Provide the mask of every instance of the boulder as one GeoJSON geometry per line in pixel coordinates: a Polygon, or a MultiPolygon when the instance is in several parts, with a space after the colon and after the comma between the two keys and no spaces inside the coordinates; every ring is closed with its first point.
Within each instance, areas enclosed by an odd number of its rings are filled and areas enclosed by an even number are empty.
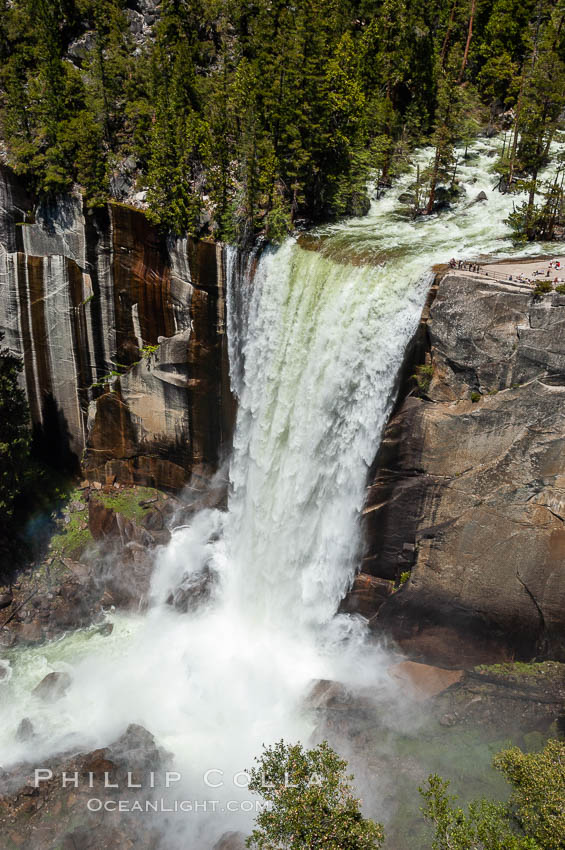
{"type": "Polygon", "coordinates": [[[17,622],[14,626],[14,630],[16,635],[16,639],[18,643],[26,645],[31,645],[40,643],[43,639],[42,626],[38,618],[35,618],[28,622],[17,622]]]}
{"type": "Polygon", "coordinates": [[[89,528],[93,538],[98,541],[103,541],[112,536],[118,533],[116,514],[111,508],[106,508],[104,504],[98,499],[91,498],[89,501],[89,528]]]}
{"type": "Polygon", "coordinates": [[[152,509],[145,514],[141,523],[143,527],[152,533],[164,531],[165,526],[165,522],[163,514],[159,509],[152,509]]]}
{"type": "Polygon", "coordinates": [[[389,667],[388,672],[391,677],[408,687],[412,697],[421,701],[426,700],[446,690],[463,679],[464,674],[463,670],[449,670],[409,661],[404,661],[389,667]]]}
{"type": "Polygon", "coordinates": [[[336,740],[357,726],[364,727],[368,724],[374,724],[377,704],[382,708],[382,689],[378,691],[372,688],[351,688],[338,681],[332,680],[318,680],[313,682],[303,701],[303,706],[311,715],[316,723],[316,737],[320,740],[336,740]]]}
{"type": "Polygon", "coordinates": [[[405,192],[398,195],[398,201],[402,204],[413,206],[416,202],[416,198],[415,193],[405,192]]]}
{"type": "Polygon", "coordinates": [[[17,641],[17,637],[13,630],[9,630],[6,628],[0,630],[0,646],[4,648],[11,648],[17,641]]]}
{"type": "Polygon", "coordinates": [[[244,834],[240,832],[231,831],[223,834],[215,844],[212,850],[245,850],[246,846],[246,839],[244,834]]]}
{"type": "Polygon", "coordinates": [[[351,703],[351,695],[347,689],[342,683],[331,680],[321,679],[314,682],[305,698],[304,703],[305,707],[316,710],[329,710],[348,711],[351,703]]]}
{"type": "Polygon", "coordinates": [[[94,43],[93,33],[87,32],[69,44],[67,51],[68,56],[77,64],[81,66],[85,59],[91,54],[94,43]]]}
{"type": "Polygon", "coordinates": [[[4,609],[8,607],[12,604],[13,600],[13,592],[10,590],[0,592],[0,610],[4,609]]]}
{"type": "Polygon", "coordinates": [[[179,585],[171,595],[167,598],[167,603],[174,606],[177,610],[183,613],[194,611],[211,599],[217,582],[217,574],[208,566],[204,566],[201,570],[191,573],[185,573],[184,577],[179,585]]]}
{"type": "Polygon", "coordinates": [[[155,738],[149,731],[139,724],[131,723],[121,736],[104,751],[105,757],[109,758],[117,767],[119,775],[124,775],[128,766],[139,773],[157,771],[164,762],[167,755],[157,744],[155,738]]]}
{"type": "Polygon", "coordinates": [[[20,722],[16,731],[16,739],[20,742],[25,742],[29,741],[33,739],[35,735],[35,731],[32,723],[29,718],[25,717],[20,722]]]}
{"type": "Polygon", "coordinates": [[[63,697],[69,688],[72,682],[71,676],[66,672],[51,672],[45,676],[37,686],[32,691],[33,695],[45,702],[53,702],[63,697]]]}
{"type": "Polygon", "coordinates": [[[162,4],[162,0],[137,0],[136,5],[143,17],[145,26],[152,27],[159,18],[162,4]]]}
{"type": "Polygon", "coordinates": [[[355,578],[352,587],[341,604],[340,611],[344,613],[358,614],[370,620],[394,590],[393,582],[375,577],[365,573],[359,573],[355,578]]]}
{"type": "Polygon", "coordinates": [[[94,539],[113,547],[124,548],[131,542],[145,548],[155,545],[155,539],[147,529],[138,525],[132,520],[128,520],[121,514],[106,506],[98,499],[92,497],[89,501],[89,529],[94,539]]]}

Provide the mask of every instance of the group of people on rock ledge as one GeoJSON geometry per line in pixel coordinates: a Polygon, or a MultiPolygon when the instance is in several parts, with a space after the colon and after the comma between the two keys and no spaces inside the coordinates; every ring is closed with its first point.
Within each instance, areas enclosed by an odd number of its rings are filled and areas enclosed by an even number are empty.
{"type": "MultiPolygon", "coordinates": [[[[547,269],[537,269],[531,273],[531,277],[523,273],[517,274],[498,274],[493,270],[484,270],[480,264],[452,259],[449,262],[449,266],[454,269],[459,269],[469,271],[504,280],[527,283],[535,286],[536,282],[533,278],[540,277],[551,278],[553,271],[562,270],[562,265],[560,260],[554,260],[550,261],[547,269]]],[[[551,282],[555,285],[560,284],[564,282],[563,278],[556,275],[551,282]]]]}
{"type": "Polygon", "coordinates": [[[478,264],[467,262],[460,260],[456,260],[452,258],[449,262],[450,268],[455,268],[462,269],[474,272],[480,273],[481,269],[480,265],[478,264]]]}

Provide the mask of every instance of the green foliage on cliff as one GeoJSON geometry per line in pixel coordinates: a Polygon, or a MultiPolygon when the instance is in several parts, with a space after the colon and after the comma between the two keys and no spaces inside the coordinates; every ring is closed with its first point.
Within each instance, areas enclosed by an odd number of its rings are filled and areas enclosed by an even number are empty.
{"type": "Polygon", "coordinates": [[[419,790],[426,804],[422,810],[425,818],[431,822],[436,830],[431,844],[432,850],[540,850],[537,844],[524,836],[517,835],[510,824],[507,809],[504,804],[483,800],[470,803],[467,811],[455,805],[456,797],[449,796],[447,792],[450,783],[435,775],[428,777],[427,787],[419,790]]]}
{"type": "MultiPolygon", "coordinates": [[[[18,383],[18,377],[22,367],[20,361],[9,353],[8,349],[1,349],[0,354],[0,537],[12,516],[15,500],[22,487],[31,443],[31,434],[29,424],[29,414],[25,395],[18,383]]],[[[0,335],[1,344],[4,335],[0,335]]]]}
{"type": "MultiPolygon", "coordinates": [[[[255,828],[247,841],[247,846],[257,850],[319,848],[358,850],[380,847],[384,840],[382,827],[361,815],[359,800],[355,798],[350,784],[354,777],[347,774],[347,764],[326,742],[310,750],[281,741],[265,749],[249,772],[249,788],[265,800],[266,808],[257,815],[255,828]]],[[[457,805],[457,797],[448,794],[449,782],[436,775],[429,776],[426,786],[419,789],[424,804],[421,809],[424,818],[434,828],[429,840],[417,845],[437,850],[561,850],[565,845],[565,741],[549,740],[540,752],[525,753],[516,746],[498,753],[493,760],[494,767],[504,775],[513,790],[507,802],[483,799],[472,801],[465,809],[457,805]]]]}
{"type": "Polygon", "coordinates": [[[513,788],[510,804],[510,811],[526,835],[535,840],[538,845],[549,850],[558,850],[565,846],[565,741],[550,740],[541,752],[524,754],[518,747],[514,747],[497,755],[494,760],[495,767],[503,773],[513,788]]]}
{"type": "Polygon", "coordinates": [[[550,280],[544,279],[545,280],[536,281],[534,289],[534,298],[539,298],[544,295],[552,293],[552,284],[550,280]]]}
{"type": "Polygon", "coordinates": [[[347,763],[325,742],[313,749],[305,750],[301,744],[288,745],[281,741],[270,747],[266,747],[255,768],[250,770],[250,790],[261,795],[270,806],[257,816],[256,827],[247,841],[247,846],[259,850],[278,848],[289,850],[303,850],[307,848],[326,848],[330,850],[374,850],[382,845],[383,837],[382,826],[363,817],[360,811],[360,801],[354,796],[350,783],[353,777],[347,774],[347,763]]]}
{"type": "Polygon", "coordinates": [[[418,394],[422,396],[426,395],[429,389],[433,375],[433,364],[421,364],[416,367],[415,373],[412,377],[416,384],[418,394]]]}
{"type": "Polygon", "coordinates": [[[516,119],[499,171],[510,187],[518,176],[529,183],[530,197],[520,225],[528,238],[552,235],[561,217],[562,193],[558,186],[542,187],[537,182],[564,103],[564,0],[298,0],[162,0],[159,18],[140,35],[140,5],[130,0],[0,0],[0,75],[1,129],[10,162],[37,194],[62,192],[79,182],[91,206],[118,194],[125,162],[130,191],[146,188],[151,219],[176,234],[197,233],[211,217],[216,237],[249,241],[259,232],[279,242],[297,220],[320,221],[362,211],[367,176],[373,169],[384,186],[409,160],[411,148],[424,141],[435,146],[434,163],[417,188],[421,210],[433,210],[437,187],[454,181],[454,143],[468,138],[488,115],[513,107],[516,119]]]}
{"type": "Polygon", "coordinates": [[[433,824],[435,832],[431,850],[559,850],[565,846],[565,741],[550,740],[541,752],[525,754],[517,746],[500,753],[494,758],[494,767],[502,772],[514,790],[508,803],[481,800],[472,802],[466,811],[455,805],[456,799],[447,794],[449,783],[435,775],[430,776],[426,787],[420,790],[426,805],[421,809],[425,818],[433,824]]]}

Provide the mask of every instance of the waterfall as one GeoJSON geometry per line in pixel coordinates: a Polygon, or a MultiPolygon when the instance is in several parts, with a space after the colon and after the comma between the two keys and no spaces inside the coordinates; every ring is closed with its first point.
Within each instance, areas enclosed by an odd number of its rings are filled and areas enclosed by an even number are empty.
{"type": "Polygon", "coordinates": [[[326,678],[365,685],[386,679],[382,652],[365,647],[365,621],[335,612],[351,582],[360,555],[359,523],[367,472],[392,402],[394,384],[407,342],[413,335],[430,281],[429,272],[415,279],[391,277],[386,267],[339,262],[318,251],[305,250],[292,238],[277,250],[268,250],[241,268],[234,251],[228,251],[228,330],[231,342],[232,372],[239,403],[230,473],[228,512],[202,511],[188,528],[179,529],[159,560],[153,584],[153,625],[145,630],[150,654],[164,688],[174,680],[174,693],[159,720],[161,738],[187,774],[195,762],[207,769],[213,753],[221,753],[222,770],[229,774],[246,767],[264,743],[280,738],[308,740],[313,722],[302,710],[303,697],[315,679],[326,678]],[[160,604],[189,571],[197,575],[204,564],[220,577],[213,604],[190,618],[177,617],[160,604]],[[168,658],[159,660],[152,643],[157,630],[167,637],[168,658]],[[238,334],[245,313],[245,336],[238,334]]]}
{"type": "MultiPolygon", "coordinates": [[[[428,275],[416,280],[392,278],[385,268],[336,262],[315,250],[305,250],[291,239],[278,250],[263,254],[252,282],[244,281],[248,302],[248,327],[242,354],[245,365],[239,395],[239,409],[230,473],[231,493],[224,531],[226,545],[230,555],[230,569],[225,576],[228,596],[234,596],[247,615],[281,628],[328,623],[351,582],[359,554],[358,519],[363,502],[366,474],[387,417],[395,378],[407,343],[415,331],[427,287],[428,275]]],[[[240,286],[233,277],[229,288],[240,286]]],[[[229,303],[238,301],[233,291],[229,303]]]]}
{"type": "MultiPolygon", "coordinates": [[[[207,796],[201,779],[207,770],[221,770],[226,783],[213,794],[220,800],[245,799],[246,793],[227,779],[250,765],[262,744],[283,738],[307,741],[314,723],[301,706],[313,679],[326,678],[385,687],[386,655],[366,642],[363,619],[335,613],[357,567],[360,549],[359,524],[368,467],[374,459],[393,399],[394,386],[407,344],[415,331],[431,278],[431,265],[456,257],[509,254],[513,250],[505,220],[514,199],[493,192],[492,151],[499,142],[480,140],[458,172],[466,194],[454,210],[415,222],[404,216],[398,198],[414,178],[407,173],[383,199],[373,201],[369,216],[329,226],[302,241],[293,239],[246,262],[227,248],[228,326],[231,377],[239,405],[230,474],[228,511],[202,510],[187,527],[176,530],[169,545],[159,553],[152,585],[152,604],[145,615],[113,615],[113,635],[101,639],[79,632],[45,647],[19,650],[0,724],[0,739],[5,767],[30,753],[12,734],[22,716],[30,715],[40,735],[33,747],[36,761],[68,748],[92,749],[109,743],[131,722],[142,723],[172,755],[183,778],[183,792],[194,799],[207,796]],[[217,578],[211,600],[191,615],[181,614],[165,603],[172,587],[207,568],[217,578]],[[56,706],[38,706],[29,695],[32,687],[50,669],[69,669],[73,684],[56,706]],[[488,204],[471,203],[480,190],[488,192],[488,204]]],[[[213,816],[212,838],[228,828],[249,828],[240,811],[230,819],[213,816]]],[[[181,834],[194,833],[201,818],[182,819],[181,834]]],[[[423,166],[431,151],[421,151],[415,159],[423,166]]]]}

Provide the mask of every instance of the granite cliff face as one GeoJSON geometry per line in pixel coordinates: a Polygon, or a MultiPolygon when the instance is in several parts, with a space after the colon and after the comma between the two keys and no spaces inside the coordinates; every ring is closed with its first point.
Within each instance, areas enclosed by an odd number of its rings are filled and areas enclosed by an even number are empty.
{"type": "Polygon", "coordinates": [[[430,313],[422,328],[429,338],[428,360],[434,371],[426,393],[411,393],[400,403],[389,422],[370,483],[364,517],[367,547],[363,571],[379,578],[398,581],[401,573],[411,573],[407,582],[381,604],[371,625],[392,635],[401,648],[414,657],[457,666],[502,659],[565,658],[565,298],[554,294],[536,302],[529,289],[486,281],[478,276],[449,273],[440,280],[430,313]]]}
{"type": "Polygon", "coordinates": [[[110,478],[172,488],[180,487],[192,472],[213,469],[230,431],[232,415],[225,336],[224,256],[220,245],[187,239],[165,240],[140,211],[114,203],[95,211],[86,211],[78,194],[35,209],[10,170],[0,169],[0,327],[5,333],[4,343],[24,360],[23,374],[34,427],[48,449],[61,462],[81,464],[90,478],[104,481],[110,478]]]}

